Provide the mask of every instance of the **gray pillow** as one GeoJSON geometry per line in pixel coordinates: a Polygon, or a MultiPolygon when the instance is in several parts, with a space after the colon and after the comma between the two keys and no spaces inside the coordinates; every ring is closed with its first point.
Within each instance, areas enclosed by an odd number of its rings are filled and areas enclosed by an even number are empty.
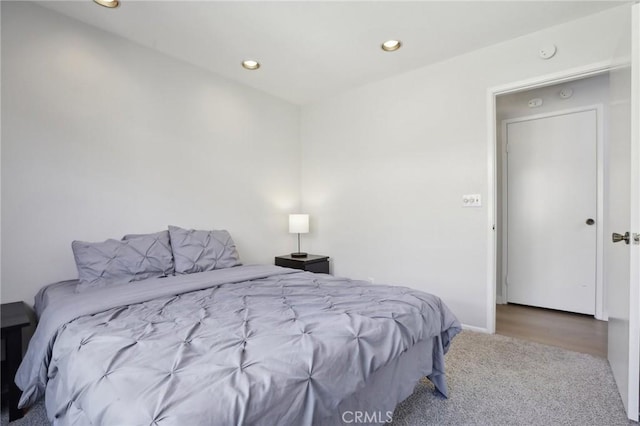
{"type": "Polygon", "coordinates": [[[234,243],[229,233],[225,230],[214,230],[210,231],[196,230],[189,230],[174,226],[169,226],[170,239],[175,263],[175,272],[179,274],[185,274],[226,268],[240,265],[239,256],[234,243]]]}
{"type": "MultiPolygon", "coordinates": [[[[164,250],[161,250],[162,254],[162,260],[167,264],[162,266],[163,271],[169,271],[164,275],[170,275],[174,274],[174,263],[173,254],[171,248],[170,239],[170,235],[168,230],[165,230],[154,233],[146,234],[128,234],[122,237],[123,241],[142,237],[155,239],[156,241],[164,250]]],[[[160,252],[158,250],[158,255],[160,252]]]]}
{"type": "Polygon", "coordinates": [[[161,238],[163,242],[169,243],[170,241],[170,236],[168,230],[164,230],[159,232],[144,234],[127,234],[121,238],[123,239],[121,240],[129,240],[134,238],[145,237],[150,237],[148,236],[161,238]]]}
{"type": "Polygon", "coordinates": [[[72,247],[79,275],[79,281],[76,291],[81,292],[91,288],[103,287],[107,285],[122,284],[154,277],[158,277],[172,274],[174,269],[172,253],[168,233],[166,231],[153,234],[141,235],[122,241],[110,239],[103,242],[91,242],[73,241],[72,247]]]}

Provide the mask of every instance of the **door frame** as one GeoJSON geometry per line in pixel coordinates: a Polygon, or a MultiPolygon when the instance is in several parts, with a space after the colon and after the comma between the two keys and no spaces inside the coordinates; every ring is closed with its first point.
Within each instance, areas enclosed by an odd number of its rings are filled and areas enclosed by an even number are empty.
{"type": "Polygon", "coordinates": [[[496,202],[497,186],[497,172],[496,168],[497,158],[496,96],[523,91],[571,81],[602,74],[619,67],[610,61],[603,61],[550,74],[535,77],[488,88],[486,97],[487,151],[488,190],[487,195],[487,228],[490,235],[487,241],[486,314],[487,333],[495,334],[496,314],[497,264],[497,247],[496,216],[497,206],[496,202]]]}
{"type": "Polygon", "coordinates": [[[501,124],[502,140],[503,145],[501,150],[502,162],[502,270],[500,275],[502,302],[507,303],[508,290],[506,282],[508,259],[508,194],[508,185],[507,164],[508,158],[506,150],[507,138],[507,125],[509,124],[553,117],[588,111],[596,111],[596,230],[595,297],[594,302],[595,318],[601,320],[607,320],[606,308],[604,304],[604,275],[603,271],[604,233],[604,190],[605,184],[604,161],[605,144],[604,139],[604,122],[603,118],[604,110],[602,103],[584,106],[502,120],[501,124]]]}

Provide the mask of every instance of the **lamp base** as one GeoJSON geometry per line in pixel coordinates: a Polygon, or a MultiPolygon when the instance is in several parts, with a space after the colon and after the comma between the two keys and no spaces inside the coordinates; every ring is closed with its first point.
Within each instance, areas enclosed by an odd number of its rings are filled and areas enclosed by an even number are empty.
{"type": "Polygon", "coordinates": [[[305,252],[295,252],[290,254],[292,258],[302,258],[307,257],[308,254],[305,252]]]}

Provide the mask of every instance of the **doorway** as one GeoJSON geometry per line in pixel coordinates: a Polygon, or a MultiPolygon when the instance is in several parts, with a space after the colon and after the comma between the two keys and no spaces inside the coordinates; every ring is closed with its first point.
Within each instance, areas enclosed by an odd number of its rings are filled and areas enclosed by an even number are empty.
{"type": "Polygon", "coordinates": [[[609,116],[605,123],[611,123],[611,136],[607,142],[609,152],[606,157],[607,173],[603,175],[608,181],[604,196],[606,213],[603,219],[607,228],[605,234],[607,291],[605,316],[609,316],[608,327],[608,358],[628,419],[639,421],[640,370],[640,217],[640,89],[640,5],[636,4],[629,7],[629,20],[622,25],[620,38],[612,61],[587,65],[572,69],[488,88],[487,93],[488,165],[488,180],[489,184],[487,225],[492,237],[488,239],[486,319],[488,333],[496,333],[496,309],[500,288],[497,284],[500,269],[496,268],[500,255],[497,222],[500,218],[501,195],[497,172],[500,168],[501,157],[497,155],[496,101],[499,96],[553,84],[568,83],[592,76],[609,73],[611,99],[609,116]],[[622,201],[622,206],[613,202],[622,201]]]}
{"type": "MultiPolygon", "coordinates": [[[[497,268],[496,272],[497,332],[507,334],[508,324],[516,324],[525,339],[543,341],[547,338],[537,334],[537,324],[549,321],[565,327],[577,326],[573,333],[600,345],[585,352],[606,353],[606,324],[593,318],[605,319],[602,266],[604,185],[604,151],[609,99],[609,76],[606,71],[595,75],[496,97],[496,166],[497,171],[496,220],[497,268]]],[[[575,349],[580,345],[566,342],[575,349]]]]}

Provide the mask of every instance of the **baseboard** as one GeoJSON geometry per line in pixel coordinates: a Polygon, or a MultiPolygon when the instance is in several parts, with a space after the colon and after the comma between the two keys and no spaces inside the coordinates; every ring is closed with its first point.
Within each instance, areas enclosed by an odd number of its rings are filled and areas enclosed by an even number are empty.
{"type": "Polygon", "coordinates": [[[465,330],[481,333],[487,334],[491,334],[487,328],[484,328],[462,324],[462,329],[465,330]]]}

